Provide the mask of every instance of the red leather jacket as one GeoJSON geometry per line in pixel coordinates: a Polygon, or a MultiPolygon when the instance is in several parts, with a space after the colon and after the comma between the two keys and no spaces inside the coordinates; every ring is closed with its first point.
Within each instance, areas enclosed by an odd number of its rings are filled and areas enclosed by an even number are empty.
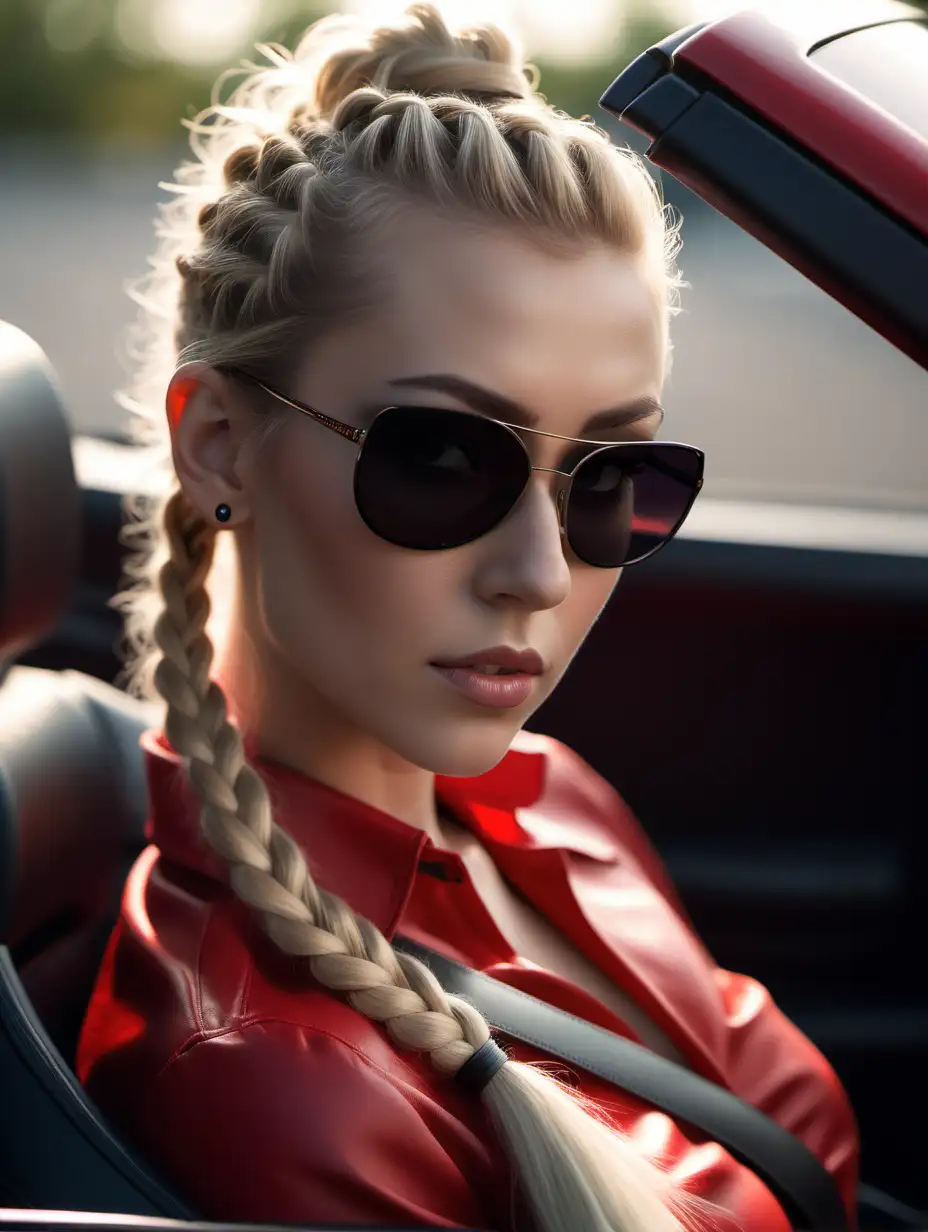
{"type": "MultiPolygon", "coordinates": [[[[458,1090],[416,1054],[396,1051],[383,1030],[311,981],[302,964],[276,951],[228,889],[223,869],[198,836],[198,811],[179,760],[160,735],[144,735],[151,800],[150,847],[139,857],[125,888],[122,907],[84,1024],[77,1065],[80,1079],[113,1123],[204,1217],[231,1221],[455,1226],[507,1230],[520,1221],[512,1206],[509,1167],[479,1101],[458,1090]]],[[[691,929],[656,853],[615,790],[569,749],[551,738],[523,732],[493,771],[473,779],[437,778],[437,795],[461,821],[475,830],[507,879],[661,1026],[696,1072],[733,1090],[801,1137],[832,1174],[853,1211],[858,1147],[852,1109],[830,1066],[753,980],[718,968],[691,929]]],[[[513,954],[481,902],[458,855],[437,849],[422,831],[276,763],[258,762],[279,820],[300,842],[318,879],[391,936],[398,931],[632,1040],[635,1032],[585,991],[513,954]]],[[[717,1145],[688,1136],[668,1118],[598,1079],[574,1075],[585,1094],[607,1109],[643,1153],[662,1158],[680,1184],[723,1207],[711,1231],[788,1232],[789,1222],[768,1188],[717,1145]]],[[[510,1049],[519,1060],[551,1060],[519,1043],[510,1049]]]]}

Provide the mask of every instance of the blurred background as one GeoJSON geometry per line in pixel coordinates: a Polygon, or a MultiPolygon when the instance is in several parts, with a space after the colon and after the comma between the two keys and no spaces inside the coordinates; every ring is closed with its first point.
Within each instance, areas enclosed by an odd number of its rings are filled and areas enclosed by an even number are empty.
{"type": "MultiPolygon", "coordinates": [[[[202,109],[218,71],[251,55],[256,40],[290,42],[313,19],[334,8],[353,8],[387,18],[406,6],[393,0],[346,0],[341,6],[321,0],[2,0],[0,26],[4,65],[0,80],[0,316],[24,329],[44,347],[61,377],[77,433],[122,438],[126,417],[112,396],[122,382],[121,349],[124,328],[134,312],[124,284],[144,271],[160,180],[170,179],[187,146],[180,120],[202,109]]],[[[690,283],[676,327],[676,364],[668,394],[668,435],[702,445],[709,455],[707,496],[773,504],[764,516],[775,523],[797,505],[888,511],[891,525],[924,543],[924,524],[911,516],[928,512],[926,375],[799,275],[671,181],[664,192],[684,215],[683,271],[690,283]]],[[[597,99],[620,68],[652,42],[686,23],[722,15],[737,5],[723,0],[487,0],[479,10],[515,26],[542,72],[542,90],[557,105],[579,116],[590,112],[622,142],[639,140],[598,110],[597,99]]],[[[449,15],[475,11],[469,0],[448,0],[449,15]]],[[[780,9],[790,0],[766,0],[780,9]]]]}

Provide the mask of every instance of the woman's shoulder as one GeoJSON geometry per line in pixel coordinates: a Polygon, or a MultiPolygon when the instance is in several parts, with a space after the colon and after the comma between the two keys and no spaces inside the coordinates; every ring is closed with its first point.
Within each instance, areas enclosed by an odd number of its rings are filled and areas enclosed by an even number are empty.
{"type": "Polygon", "coordinates": [[[407,1172],[410,1190],[429,1222],[488,1227],[475,1202],[475,1189],[491,1170],[483,1138],[481,1105],[440,1077],[425,1058],[396,1047],[383,1028],[313,981],[307,962],[277,952],[243,906],[224,888],[173,867],[150,847],[134,867],[88,1010],[79,1047],[78,1076],[107,1118],[200,1210],[211,1218],[305,1223],[309,1219],[400,1225],[403,1221],[391,1195],[390,1169],[407,1172]]]}
{"type": "Polygon", "coordinates": [[[79,1047],[78,1072],[83,1083],[101,1081],[104,1070],[132,1083],[153,1078],[192,1051],[214,1053],[218,1044],[237,1047],[241,1054],[304,1052],[309,1063],[324,1043],[349,1058],[362,1058],[400,1083],[419,1082],[419,1066],[392,1047],[377,1024],[313,981],[307,959],[282,954],[263,933],[255,914],[224,885],[171,863],[152,845],[139,857],[128,878],[121,908],[86,1014],[79,1047]]]}
{"type": "MultiPolygon", "coordinates": [[[[469,1107],[450,1107],[449,1095],[383,1038],[383,1030],[309,985],[288,1007],[263,1003],[252,984],[252,1005],[214,1029],[189,1034],[181,1047],[164,1032],[165,1010],[149,1004],[149,1047],[144,1052],[116,1044],[93,1061],[86,1082],[89,1094],[115,1126],[198,1212],[216,1220],[293,1223],[321,1222],[398,1225],[408,1221],[451,1226],[490,1226],[478,1202],[481,1189],[491,1193],[492,1160],[482,1142],[481,1107],[471,1099],[469,1107]],[[420,1207],[422,1220],[403,1220],[402,1211],[420,1207]]],[[[208,968],[199,981],[204,1000],[209,991],[208,968]]]]}

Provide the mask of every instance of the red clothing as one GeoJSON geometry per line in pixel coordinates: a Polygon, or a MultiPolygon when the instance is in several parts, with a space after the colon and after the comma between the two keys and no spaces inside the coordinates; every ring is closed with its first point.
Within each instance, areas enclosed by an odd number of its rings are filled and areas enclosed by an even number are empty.
{"type": "MultiPolygon", "coordinates": [[[[479,1100],[460,1091],[415,1053],[397,1051],[381,1028],[311,981],[304,962],[280,954],[228,888],[224,867],[198,836],[198,809],[179,760],[161,736],[144,735],[151,799],[150,840],[127,881],[122,908],[86,1018],[77,1061],[79,1078],[115,1125],[204,1218],[229,1221],[457,1226],[507,1230],[513,1223],[509,1167],[479,1100]]],[[[614,789],[575,754],[553,738],[521,732],[496,768],[474,779],[437,777],[436,797],[478,835],[507,880],[650,1015],[700,1074],[731,1089],[800,1136],[836,1178],[850,1212],[854,1210],[858,1145],[854,1118],[843,1090],[825,1059],[778,1010],[759,983],[718,968],[691,929],[657,854],[614,789]]],[[[480,899],[459,856],[436,848],[424,832],[278,764],[257,762],[279,822],[299,841],[318,880],[391,937],[397,931],[614,1032],[637,1039],[629,1027],[585,991],[513,954],[480,899]]],[[[643,1153],[661,1157],[681,1184],[732,1213],[712,1221],[712,1232],[789,1232],[788,1220],[767,1187],[717,1145],[686,1135],[666,1117],[593,1076],[574,1075],[584,1093],[608,1110],[643,1153]]],[[[516,1060],[551,1060],[542,1053],[504,1040],[516,1060]]]]}

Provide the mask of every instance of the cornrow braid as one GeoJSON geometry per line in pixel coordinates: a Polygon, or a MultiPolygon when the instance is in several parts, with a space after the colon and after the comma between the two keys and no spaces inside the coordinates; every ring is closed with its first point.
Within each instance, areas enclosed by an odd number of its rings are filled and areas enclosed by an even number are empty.
{"type": "MultiPolygon", "coordinates": [[[[530,98],[533,92],[529,79],[533,71],[522,65],[516,46],[500,29],[486,25],[453,33],[430,4],[414,4],[407,9],[408,25],[374,29],[366,39],[358,39],[358,26],[349,23],[347,45],[333,47],[326,56],[325,32],[319,27],[311,29],[297,50],[297,58],[317,45],[321,54],[315,81],[314,102],[319,115],[330,117],[344,99],[365,85],[373,84],[390,92],[412,91],[424,95],[457,93],[486,103],[505,98],[530,98]]],[[[329,26],[334,35],[340,26],[337,18],[329,26]]]]}
{"type": "Polygon", "coordinates": [[[386,184],[441,204],[454,204],[569,236],[582,230],[614,244],[619,238],[637,248],[646,247],[647,235],[641,224],[643,208],[655,191],[648,178],[592,124],[566,119],[529,101],[504,98],[490,106],[456,95],[423,96],[412,92],[389,93],[372,86],[360,87],[339,103],[328,123],[309,118],[305,106],[292,110],[283,132],[233,150],[222,165],[226,191],[199,212],[204,245],[197,257],[181,256],[177,267],[200,299],[215,332],[229,331],[299,311],[306,299],[305,267],[312,256],[310,240],[365,187],[386,184]],[[627,167],[627,201],[615,191],[616,168],[627,167]]]}
{"type": "Polygon", "coordinates": [[[229,332],[275,316],[298,312],[300,286],[294,277],[307,257],[303,220],[310,212],[316,169],[296,135],[269,135],[260,146],[249,144],[233,151],[222,164],[226,190],[222,197],[203,206],[197,216],[202,236],[202,249],[194,257],[179,256],[177,265],[186,285],[186,298],[200,301],[200,318],[210,321],[211,333],[229,332]]]}
{"type": "MultiPolygon", "coordinates": [[[[227,715],[224,694],[211,677],[210,580],[217,537],[176,481],[157,396],[170,365],[196,358],[214,364],[286,365],[296,348],[375,296],[377,243],[382,222],[413,199],[472,212],[570,242],[603,241],[641,257],[673,306],[676,240],[648,175],[632,155],[613,148],[602,131],[554,112],[534,92],[511,40],[489,25],[453,35],[431,5],[410,8],[407,25],[363,32],[358,23],[328,18],[314,26],[292,56],[281,48],[265,48],[272,67],[248,75],[228,101],[189,127],[196,161],[178,169],[175,199],[162,210],[158,256],[138,298],[145,314],[136,381],[125,404],[138,414],[137,440],[158,443],[165,491],[159,503],[128,503],[131,586],[112,602],[125,613],[129,691],[164,699],[164,733],[184,763],[201,808],[201,834],[228,866],[231,890],[254,910],[269,938],[287,954],[305,958],[313,979],[385,1029],[397,1046],[425,1053],[437,1072],[454,1077],[491,1038],[487,1022],[470,1004],[447,994],[425,965],[395,951],[374,925],[315,882],[300,847],[274,820],[267,787],[246,756],[240,731],[227,715]]],[[[679,1232],[683,1213],[704,1211],[569,1089],[534,1067],[507,1060],[480,1091],[541,1232],[679,1232]]]]}

